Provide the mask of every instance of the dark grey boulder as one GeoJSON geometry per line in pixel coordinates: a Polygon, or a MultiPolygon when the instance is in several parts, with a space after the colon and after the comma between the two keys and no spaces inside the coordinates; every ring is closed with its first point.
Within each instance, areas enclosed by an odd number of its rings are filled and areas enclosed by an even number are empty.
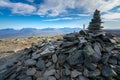
{"type": "Polygon", "coordinates": [[[83,76],[79,76],[79,79],[77,80],[90,80],[88,78],[83,76]]]}
{"type": "Polygon", "coordinates": [[[25,61],[25,65],[28,66],[32,66],[36,64],[36,61],[32,59],[29,59],[25,61]]]}
{"type": "Polygon", "coordinates": [[[63,76],[59,79],[62,80],[71,80],[71,78],[69,77],[63,76]]]}
{"type": "Polygon", "coordinates": [[[58,62],[61,66],[66,60],[66,55],[64,55],[60,54],[58,57],[58,62]]]}
{"type": "Polygon", "coordinates": [[[120,61],[120,53],[118,56],[118,60],[120,61]]]}
{"type": "Polygon", "coordinates": [[[119,60],[117,64],[120,66],[120,62],[119,60]]]}
{"type": "Polygon", "coordinates": [[[45,68],[45,64],[44,60],[40,59],[39,60],[36,64],[36,67],[41,70],[44,70],[45,68]]]}
{"type": "Polygon", "coordinates": [[[21,80],[32,80],[32,77],[25,75],[21,75],[21,77],[20,75],[18,79],[21,80]]]}
{"type": "Polygon", "coordinates": [[[62,37],[68,41],[73,41],[77,39],[77,36],[76,38],[75,33],[71,33],[66,35],[64,37],[62,37]]]}
{"type": "Polygon", "coordinates": [[[29,68],[26,72],[27,75],[30,76],[34,75],[36,71],[36,69],[34,68],[29,68]]]}
{"type": "Polygon", "coordinates": [[[54,70],[56,69],[50,69],[52,70],[48,70],[44,72],[43,76],[46,77],[54,75],[56,71],[54,70]]]}
{"type": "Polygon", "coordinates": [[[70,75],[71,71],[67,68],[65,70],[65,75],[68,75],[66,76],[70,75]]]}
{"type": "Polygon", "coordinates": [[[109,53],[103,53],[103,55],[101,59],[101,60],[103,64],[107,64],[108,61],[111,54],[109,53]]]}
{"type": "Polygon", "coordinates": [[[120,75],[120,66],[116,66],[113,68],[118,75],[120,75]]]}
{"type": "Polygon", "coordinates": [[[95,52],[91,45],[90,44],[86,44],[86,45],[84,49],[84,54],[87,58],[88,57],[92,56],[95,52]]]}
{"type": "Polygon", "coordinates": [[[82,72],[76,71],[78,70],[74,70],[72,71],[71,72],[71,77],[74,78],[79,76],[82,75],[82,72]]]}
{"type": "Polygon", "coordinates": [[[67,62],[71,65],[75,65],[79,63],[83,63],[83,59],[82,52],[84,51],[80,50],[78,51],[73,51],[75,52],[71,53],[70,54],[67,58],[67,62]]]}
{"type": "Polygon", "coordinates": [[[74,46],[80,42],[77,40],[76,40],[72,42],[66,41],[68,42],[64,42],[61,44],[61,48],[67,48],[73,46],[74,46]]]}
{"type": "Polygon", "coordinates": [[[93,44],[93,47],[95,52],[92,56],[93,61],[92,59],[93,62],[98,62],[101,58],[102,54],[101,53],[101,48],[100,44],[96,42],[96,43],[93,44]]]}
{"type": "Polygon", "coordinates": [[[111,66],[106,65],[104,67],[103,65],[102,74],[102,75],[106,77],[110,77],[117,76],[117,73],[111,68],[109,67],[111,66]]]}
{"type": "Polygon", "coordinates": [[[84,38],[86,37],[78,37],[79,41],[79,43],[86,43],[88,41],[84,38]]]}
{"type": "Polygon", "coordinates": [[[93,77],[91,78],[99,76],[101,73],[101,71],[97,69],[93,71],[89,71],[88,76],[89,77],[93,77]]]}
{"type": "Polygon", "coordinates": [[[95,70],[97,68],[97,64],[91,63],[87,61],[85,61],[84,64],[87,69],[91,70],[95,70]]]}
{"type": "Polygon", "coordinates": [[[117,58],[111,58],[107,61],[111,64],[116,65],[117,63],[117,58]]]}

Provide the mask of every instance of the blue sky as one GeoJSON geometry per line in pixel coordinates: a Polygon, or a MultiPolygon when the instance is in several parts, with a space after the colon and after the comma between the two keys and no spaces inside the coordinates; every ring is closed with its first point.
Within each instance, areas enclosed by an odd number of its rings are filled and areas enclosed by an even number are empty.
{"type": "Polygon", "coordinates": [[[94,10],[97,9],[101,11],[101,16],[104,23],[103,25],[105,29],[120,29],[120,0],[0,0],[0,29],[11,28],[17,29],[26,28],[36,28],[40,29],[43,28],[53,28],[72,27],[78,27],[82,28],[82,25],[85,24],[86,26],[87,27],[92,17],[94,10]]]}

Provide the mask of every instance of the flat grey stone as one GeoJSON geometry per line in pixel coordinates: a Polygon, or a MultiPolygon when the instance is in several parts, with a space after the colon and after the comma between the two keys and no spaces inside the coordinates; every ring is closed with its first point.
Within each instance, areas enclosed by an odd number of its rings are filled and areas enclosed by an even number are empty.
{"type": "Polygon", "coordinates": [[[53,56],[52,54],[52,59],[55,64],[57,61],[57,55],[55,53],[53,56]]]}
{"type": "Polygon", "coordinates": [[[0,68],[0,74],[4,73],[7,69],[7,66],[5,65],[1,65],[0,68]]]}
{"type": "Polygon", "coordinates": [[[86,43],[88,41],[84,38],[86,37],[78,37],[80,43],[86,43]]]}
{"type": "Polygon", "coordinates": [[[37,78],[42,76],[42,72],[40,71],[35,71],[37,72],[33,75],[36,77],[37,77],[37,78]]]}
{"type": "Polygon", "coordinates": [[[79,42],[80,41],[76,40],[72,42],[65,41],[67,42],[63,42],[61,45],[61,48],[67,48],[75,45],[79,43],[79,42]]]}
{"type": "Polygon", "coordinates": [[[91,45],[87,44],[84,49],[85,56],[89,56],[88,57],[94,54],[95,52],[91,45]]]}
{"type": "Polygon", "coordinates": [[[74,71],[71,71],[71,77],[74,78],[78,76],[82,75],[82,73],[76,70],[72,70],[74,71]]]}
{"type": "Polygon", "coordinates": [[[107,65],[103,67],[102,71],[102,75],[106,77],[112,77],[117,75],[117,73],[107,65]]]}
{"type": "Polygon", "coordinates": [[[40,54],[34,54],[33,56],[32,54],[32,59],[37,59],[42,55],[40,54]]]}
{"type": "Polygon", "coordinates": [[[40,77],[35,80],[47,80],[47,77],[40,77]]]}
{"type": "Polygon", "coordinates": [[[89,75],[87,76],[92,77],[96,77],[100,75],[101,74],[100,70],[97,69],[93,71],[89,71],[89,75]]]}
{"type": "Polygon", "coordinates": [[[36,67],[41,70],[44,70],[45,68],[45,64],[44,60],[38,59],[40,60],[36,63],[36,67]]]}
{"type": "Polygon", "coordinates": [[[115,58],[111,58],[107,61],[111,64],[116,65],[117,63],[117,59],[115,58]]]}
{"type": "MultiPolygon", "coordinates": [[[[19,80],[31,80],[33,79],[29,76],[26,76],[19,78],[19,80]]],[[[13,78],[12,80],[14,80],[13,78]]]]}
{"type": "Polygon", "coordinates": [[[63,76],[59,79],[62,80],[71,80],[71,78],[66,76],[63,76]]]}
{"type": "Polygon", "coordinates": [[[120,67],[120,61],[119,61],[117,63],[120,67]]]}
{"type": "Polygon", "coordinates": [[[115,66],[114,70],[119,76],[120,74],[120,66],[115,66]]]}
{"type": "Polygon", "coordinates": [[[116,44],[116,40],[112,39],[109,39],[111,42],[112,43],[116,44]]]}
{"type": "Polygon", "coordinates": [[[91,63],[87,61],[85,61],[84,64],[87,69],[91,70],[95,70],[97,66],[97,64],[91,63]]]}
{"type": "Polygon", "coordinates": [[[36,73],[36,69],[34,68],[29,68],[28,70],[27,68],[26,74],[29,76],[31,76],[35,74],[36,73]]]}
{"type": "Polygon", "coordinates": [[[89,79],[83,76],[79,76],[79,79],[77,80],[89,80],[89,79]]]}
{"type": "Polygon", "coordinates": [[[101,58],[101,54],[102,56],[101,51],[100,47],[101,49],[99,42],[98,44],[97,42],[93,44],[93,47],[95,52],[92,56],[93,63],[94,62],[98,62],[101,58]]]}
{"type": "Polygon", "coordinates": [[[55,48],[53,44],[51,43],[49,43],[42,52],[38,53],[41,54],[43,57],[43,55],[47,55],[51,54],[55,52],[55,48]]]}
{"type": "Polygon", "coordinates": [[[32,66],[36,64],[36,61],[32,59],[29,59],[25,61],[25,65],[28,66],[32,66]]]}
{"type": "Polygon", "coordinates": [[[120,61],[120,53],[118,56],[118,60],[120,61]]]}
{"type": "Polygon", "coordinates": [[[67,62],[71,65],[75,65],[79,63],[83,63],[83,57],[82,52],[84,51],[80,50],[79,51],[75,51],[68,56],[67,58],[67,62]]]}
{"type": "Polygon", "coordinates": [[[65,63],[66,57],[66,56],[61,54],[58,56],[58,63],[62,65],[63,65],[64,61],[65,63]]]}
{"type": "Polygon", "coordinates": [[[48,62],[47,64],[46,62],[46,67],[48,67],[52,65],[52,62],[48,62]]]}
{"type": "Polygon", "coordinates": [[[95,37],[102,35],[105,36],[105,32],[101,31],[103,32],[91,33],[89,33],[90,36],[95,37]]]}
{"type": "Polygon", "coordinates": [[[57,79],[53,76],[49,76],[47,80],[55,80],[57,79]]]}
{"type": "Polygon", "coordinates": [[[65,70],[65,73],[67,76],[71,74],[71,72],[67,67],[65,70]]]}
{"type": "Polygon", "coordinates": [[[73,41],[77,39],[78,38],[76,38],[74,33],[69,33],[71,34],[66,34],[63,38],[67,40],[68,41],[73,41]]]}
{"type": "Polygon", "coordinates": [[[108,53],[104,53],[101,60],[103,64],[107,64],[108,60],[109,60],[110,54],[108,53]]]}
{"type": "Polygon", "coordinates": [[[46,72],[42,75],[45,77],[51,76],[55,74],[55,69],[53,69],[45,71],[46,72]]]}

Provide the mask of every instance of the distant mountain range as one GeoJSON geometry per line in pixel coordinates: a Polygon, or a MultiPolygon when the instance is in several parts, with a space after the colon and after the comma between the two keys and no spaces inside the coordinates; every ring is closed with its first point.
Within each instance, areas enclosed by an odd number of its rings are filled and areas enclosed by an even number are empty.
{"type": "Polygon", "coordinates": [[[0,39],[7,38],[12,38],[25,37],[40,36],[52,36],[60,34],[65,34],[73,32],[77,32],[81,30],[81,28],[47,28],[41,29],[29,28],[25,28],[18,30],[13,29],[9,28],[7,29],[1,29],[0,32],[0,39]]]}

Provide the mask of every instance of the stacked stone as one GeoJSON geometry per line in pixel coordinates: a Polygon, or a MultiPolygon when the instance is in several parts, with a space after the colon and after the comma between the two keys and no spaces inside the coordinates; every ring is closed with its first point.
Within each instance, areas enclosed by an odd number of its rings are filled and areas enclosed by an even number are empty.
{"type": "Polygon", "coordinates": [[[101,20],[100,15],[100,11],[99,10],[95,10],[93,17],[93,20],[92,18],[90,24],[89,22],[89,27],[88,28],[89,32],[93,32],[93,30],[95,34],[102,31],[103,26],[101,26],[101,23],[103,23],[101,20]]]}
{"type": "Polygon", "coordinates": [[[93,39],[89,39],[90,36],[84,32],[82,31],[79,32],[81,33],[74,33],[68,34],[63,37],[63,40],[47,42],[47,41],[42,43],[38,45],[35,45],[29,49],[25,49],[22,54],[18,59],[17,61],[13,62],[13,64],[9,65],[8,64],[7,70],[2,74],[1,80],[119,80],[120,78],[120,49],[118,44],[120,44],[120,40],[119,42],[116,38],[111,35],[101,36],[102,37],[99,36],[95,38],[93,36],[93,39]]]}
{"type": "Polygon", "coordinates": [[[7,70],[2,73],[0,79],[3,80],[120,80],[120,42],[117,38],[112,35],[105,33],[105,35],[102,34],[96,35],[92,32],[91,32],[83,30],[78,33],[74,33],[66,34],[63,38],[63,39],[55,41],[50,41],[50,42],[46,40],[40,44],[34,45],[31,48],[27,49],[24,50],[16,61],[12,64],[7,66],[7,70]],[[92,33],[96,36],[91,35],[92,33]]]}

